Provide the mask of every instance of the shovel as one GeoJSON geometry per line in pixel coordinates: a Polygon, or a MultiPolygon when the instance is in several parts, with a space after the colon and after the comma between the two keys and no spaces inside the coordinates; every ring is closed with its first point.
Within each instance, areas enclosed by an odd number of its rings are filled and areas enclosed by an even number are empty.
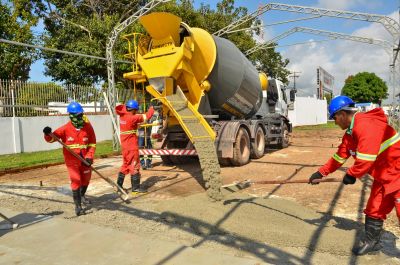
{"type": "MultiPolygon", "coordinates": [[[[289,184],[309,183],[309,179],[302,179],[298,180],[274,180],[256,181],[246,180],[225,185],[221,186],[221,188],[231,192],[235,192],[249,187],[254,184],[270,184],[274,185],[279,184],[277,185],[288,184],[289,184]]],[[[342,179],[338,178],[325,178],[321,179],[316,179],[312,181],[313,183],[330,182],[342,182],[342,179]]]]}
{"type": "Polygon", "coordinates": [[[120,197],[124,202],[127,202],[129,198],[129,195],[119,186],[112,180],[110,178],[103,175],[96,169],[92,166],[84,159],[73,151],[55,135],[53,133],[49,133],[49,137],[50,136],[58,142],[69,152],[75,157],[87,166],[91,168],[98,175],[113,187],[120,197]]]}

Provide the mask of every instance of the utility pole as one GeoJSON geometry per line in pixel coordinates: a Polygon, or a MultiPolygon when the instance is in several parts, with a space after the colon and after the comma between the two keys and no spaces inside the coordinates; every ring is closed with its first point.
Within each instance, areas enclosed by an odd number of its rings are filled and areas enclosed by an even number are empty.
{"type": "Polygon", "coordinates": [[[292,78],[293,78],[293,89],[295,92],[295,93],[297,92],[296,87],[296,78],[299,78],[299,74],[298,76],[297,74],[303,73],[299,71],[294,71],[289,73],[292,74],[288,76],[292,78]]]}

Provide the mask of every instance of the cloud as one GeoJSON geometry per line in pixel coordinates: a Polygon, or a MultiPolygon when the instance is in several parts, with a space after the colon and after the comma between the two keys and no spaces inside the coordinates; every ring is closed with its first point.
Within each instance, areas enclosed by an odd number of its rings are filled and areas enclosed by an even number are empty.
{"type": "Polygon", "coordinates": [[[319,0],[317,6],[320,7],[329,9],[344,10],[348,10],[356,6],[362,5],[363,6],[369,9],[376,8],[382,5],[383,4],[379,1],[363,0],[319,0]]]}
{"type": "MultiPolygon", "coordinates": [[[[344,80],[350,75],[353,75],[363,71],[374,72],[386,82],[391,91],[391,87],[389,69],[389,65],[391,62],[391,56],[386,53],[384,49],[378,46],[349,41],[339,40],[319,43],[310,43],[305,45],[293,46],[282,52],[282,55],[290,60],[288,67],[290,70],[301,71],[300,77],[296,81],[296,85],[303,94],[316,94],[316,70],[319,65],[335,77],[335,88],[334,93],[339,94],[344,84],[344,80]]],[[[372,23],[367,26],[355,30],[352,35],[391,40],[391,36],[387,32],[382,25],[372,23]]],[[[392,101],[392,93],[386,102],[392,101]]],[[[395,13],[389,16],[396,17],[395,13]]]]}

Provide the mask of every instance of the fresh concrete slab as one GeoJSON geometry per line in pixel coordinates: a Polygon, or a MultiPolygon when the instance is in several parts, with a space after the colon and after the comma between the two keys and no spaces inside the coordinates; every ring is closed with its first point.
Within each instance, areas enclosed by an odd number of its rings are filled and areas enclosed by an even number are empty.
{"type": "Polygon", "coordinates": [[[229,256],[215,252],[194,249],[180,244],[142,237],[131,233],[126,233],[98,226],[55,217],[25,213],[17,213],[0,207],[0,211],[14,221],[20,223],[20,228],[12,230],[0,230],[0,264],[139,264],[143,265],[148,264],[202,264],[257,265],[262,263],[246,258],[229,256]]]}

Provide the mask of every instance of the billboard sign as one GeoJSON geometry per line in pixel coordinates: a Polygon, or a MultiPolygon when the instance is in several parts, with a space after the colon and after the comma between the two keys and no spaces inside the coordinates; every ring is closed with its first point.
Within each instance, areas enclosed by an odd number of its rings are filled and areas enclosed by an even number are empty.
{"type": "Polygon", "coordinates": [[[332,98],[334,86],[334,77],[321,67],[317,67],[317,94],[319,99],[323,99],[327,93],[328,94],[329,94],[332,98]]]}

